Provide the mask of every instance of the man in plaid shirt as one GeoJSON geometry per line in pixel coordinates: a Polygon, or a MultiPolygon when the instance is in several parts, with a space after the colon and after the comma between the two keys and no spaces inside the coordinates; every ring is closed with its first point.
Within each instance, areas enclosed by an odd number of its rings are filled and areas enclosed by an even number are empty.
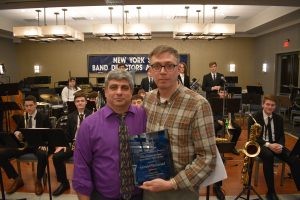
{"type": "Polygon", "coordinates": [[[147,113],[147,132],[156,131],[167,128],[169,136],[171,147],[173,161],[176,175],[169,180],[157,179],[145,182],[141,186],[144,190],[144,200],[175,199],[199,199],[199,186],[209,175],[215,167],[216,157],[216,148],[213,115],[209,104],[205,98],[180,84],[178,81],[179,69],[178,71],[179,55],[177,50],[168,46],[162,45],[155,48],[149,55],[153,78],[158,88],[147,93],[143,103],[147,113]]]}

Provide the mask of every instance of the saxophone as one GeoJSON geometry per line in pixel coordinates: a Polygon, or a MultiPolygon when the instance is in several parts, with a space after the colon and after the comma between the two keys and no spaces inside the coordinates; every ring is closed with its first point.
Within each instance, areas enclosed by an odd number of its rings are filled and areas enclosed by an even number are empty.
{"type": "Polygon", "coordinates": [[[251,162],[254,157],[258,156],[261,150],[260,146],[259,145],[256,141],[256,138],[260,136],[262,127],[261,127],[260,123],[259,125],[250,113],[249,115],[252,119],[254,122],[255,123],[251,126],[250,131],[249,141],[247,141],[243,149],[242,148],[242,152],[244,155],[244,161],[242,171],[242,179],[243,185],[247,186],[249,179],[249,167],[253,167],[248,164],[251,162]]]}

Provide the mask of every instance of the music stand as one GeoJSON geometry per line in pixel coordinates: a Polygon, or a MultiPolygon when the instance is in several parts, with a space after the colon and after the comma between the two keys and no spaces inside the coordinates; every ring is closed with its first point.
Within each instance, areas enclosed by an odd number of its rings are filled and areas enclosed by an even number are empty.
{"type": "Polygon", "coordinates": [[[19,94],[18,93],[19,85],[18,83],[10,83],[8,84],[1,84],[0,87],[0,96],[6,96],[7,102],[5,102],[1,103],[0,108],[3,112],[6,120],[6,131],[10,131],[10,127],[9,112],[11,110],[20,110],[20,107],[14,102],[9,102],[8,100],[8,96],[15,95],[19,94]]]}
{"type": "MultiPolygon", "coordinates": [[[[69,146],[67,138],[62,129],[57,129],[41,128],[37,128],[31,129],[33,128],[30,128],[26,129],[20,129],[26,141],[28,146],[31,147],[37,148],[40,146],[45,146],[49,148],[47,149],[53,149],[57,146],[62,146],[67,147],[69,146]]],[[[46,151],[47,155],[46,163],[48,176],[48,187],[50,200],[52,200],[51,184],[50,177],[50,171],[48,159],[48,151],[46,151]]]]}
{"type": "Polygon", "coordinates": [[[72,113],[73,112],[77,109],[74,102],[72,101],[67,101],[68,114],[72,113]]]}
{"type": "Polygon", "coordinates": [[[219,98],[209,98],[208,100],[211,106],[214,117],[216,115],[222,115],[223,117],[223,99],[219,98]]]}
{"type": "Polygon", "coordinates": [[[254,94],[258,94],[263,95],[264,93],[262,87],[263,86],[246,86],[247,90],[248,93],[251,94],[249,93],[254,94]]]}
{"type": "Polygon", "coordinates": [[[227,89],[228,93],[231,94],[241,94],[242,92],[242,87],[236,87],[228,86],[227,89]]]}

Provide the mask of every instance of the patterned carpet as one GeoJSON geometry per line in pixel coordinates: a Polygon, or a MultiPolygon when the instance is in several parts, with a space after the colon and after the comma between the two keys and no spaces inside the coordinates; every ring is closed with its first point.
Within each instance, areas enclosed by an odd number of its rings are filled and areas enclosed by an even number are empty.
{"type": "MultiPolygon", "coordinates": [[[[25,198],[28,200],[47,200],[49,199],[49,195],[48,194],[44,194],[40,196],[36,196],[35,194],[31,193],[25,193],[17,192],[9,196],[8,194],[6,197],[8,199],[20,199],[20,200],[25,198]]],[[[288,195],[278,195],[281,200],[300,200],[300,194],[290,194],[288,195]]],[[[76,200],[77,198],[77,196],[75,195],[69,194],[67,195],[62,195],[58,197],[53,197],[53,200],[76,200]]],[[[226,196],[226,200],[233,200],[237,197],[235,196],[226,196]]],[[[208,199],[210,200],[217,200],[215,196],[213,196],[208,199]]],[[[200,200],[204,200],[207,198],[203,196],[202,196],[198,199],[200,200]]],[[[255,196],[251,196],[250,200],[251,199],[258,198],[255,196]]],[[[265,198],[263,195],[262,197],[265,199],[265,198]]],[[[243,197],[245,197],[244,195],[243,197]]],[[[186,200],[185,198],[184,200],[186,200]]]]}

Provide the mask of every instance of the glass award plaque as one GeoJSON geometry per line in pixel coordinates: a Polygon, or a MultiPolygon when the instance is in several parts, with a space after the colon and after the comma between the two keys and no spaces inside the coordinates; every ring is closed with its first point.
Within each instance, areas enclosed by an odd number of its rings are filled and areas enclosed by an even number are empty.
{"type": "Polygon", "coordinates": [[[171,152],[170,145],[168,137],[167,130],[162,130],[158,131],[146,133],[138,135],[131,136],[129,141],[130,145],[132,162],[135,179],[135,184],[140,186],[143,182],[159,178],[167,180],[174,176],[174,171],[171,152]]]}

